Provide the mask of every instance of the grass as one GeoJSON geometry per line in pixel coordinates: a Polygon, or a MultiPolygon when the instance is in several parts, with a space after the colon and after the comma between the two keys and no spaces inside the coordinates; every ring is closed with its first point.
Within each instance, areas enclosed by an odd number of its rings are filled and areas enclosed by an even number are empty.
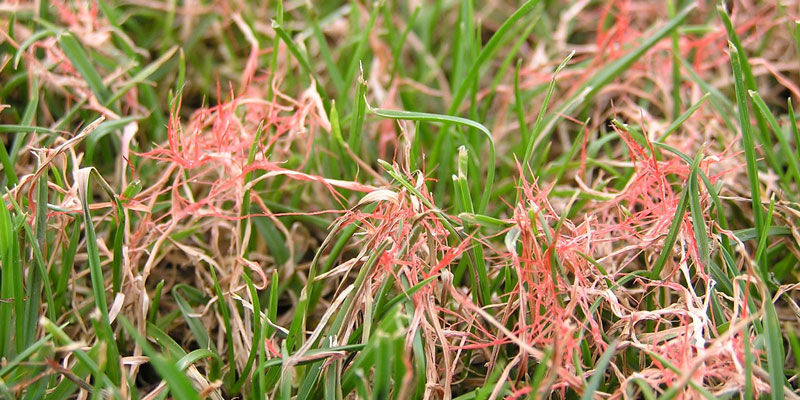
{"type": "Polygon", "coordinates": [[[793,105],[800,101],[800,3],[596,1],[432,1],[220,2],[75,0],[0,4],[0,279],[0,398],[251,399],[397,399],[798,398],[800,394],[799,287],[800,135],[793,105]]]}

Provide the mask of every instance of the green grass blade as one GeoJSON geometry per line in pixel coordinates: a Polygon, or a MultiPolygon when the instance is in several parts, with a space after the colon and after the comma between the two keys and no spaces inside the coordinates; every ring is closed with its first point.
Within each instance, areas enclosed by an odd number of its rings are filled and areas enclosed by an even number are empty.
{"type": "Polygon", "coordinates": [[[145,338],[140,335],[135,327],[123,316],[119,316],[119,321],[126,331],[136,342],[141,347],[143,352],[149,359],[154,368],[165,380],[175,398],[190,400],[200,400],[200,396],[194,388],[185,373],[180,370],[178,364],[162,357],[156,351],[148,342],[145,338]]]}
{"type": "MultiPolygon", "coordinates": [[[[666,264],[667,260],[673,256],[673,247],[676,241],[682,225],[689,199],[689,194],[690,190],[685,187],[681,194],[678,206],[675,211],[673,219],[664,242],[664,246],[658,258],[652,267],[650,275],[651,279],[658,280],[663,269],[666,264]]],[[[691,166],[689,179],[696,175],[702,157],[699,153],[695,158],[691,166]]]]}
{"type": "Polygon", "coordinates": [[[463,83],[458,85],[458,89],[454,95],[448,110],[448,115],[454,115],[457,111],[466,96],[467,92],[471,85],[467,83],[476,81],[481,67],[487,61],[498,51],[499,46],[518,21],[529,14],[532,9],[538,2],[538,0],[528,0],[507,19],[502,24],[489,40],[484,48],[480,52],[475,60],[471,64],[463,83]]]}
{"type": "Polygon", "coordinates": [[[107,99],[106,104],[112,104],[118,100],[133,87],[143,82],[156,72],[160,68],[175,54],[178,49],[178,46],[173,46],[158,58],[141,70],[117,90],[107,99]]]}
{"type": "Polygon", "coordinates": [[[790,127],[793,133],[795,144],[795,157],[800,160],[800,130],[798,126],[791,98],[787,98],[787,107],[789,112],[790,120],[790,127]]]}
{"type": "Polygon", "coordinates": [[[711,96],[710,93],[706,93],[694,104],[690,107],[683,113],[678,116],[665,130],[658,139],[659,142],[663,142],[667,137],[680,128],[683,123],[687,120],[704,104],[707,99],[711,96]]]}
{"type": "Polygon", "coordinates": [[[613,342],[608,347],[599,360],[592,376],[587,383],[584,389],[583,395],[581,396],[581,400],[590,400],[594,398],[594,394],[597,390],[603,380],[604,373],[616,350],[617,343],[613,342]]]}
{"type": "MultiPolygon", "coordinates": [[[[755,106],[756,112],[764,117],[778,140],[786,167],[793,177],[796,184],[800,184],[800,168],[798,159],[796,155],[775,118],[767,105],[757,92],[750,90],[748,93],[755,106]]],[[[775,171],[783,176],[783,168],[780,168],[775,171]]]]}
{"type": "MultiPolygon", "coordinates": [[[[100,260],[96,234],[89,207],[88,183],[92,168],[83,168],[76,173],[76,179],[83,212],[84,224],[84,233],[86,244],[91,283],[95,306],[100,314],[100,327],[105,330],[105,338],[114,339],[111,329],[105,290],[105,281],[100,260]]],[[[116,342],[112,339],[106,343],[110,378],[115,382],[119,382],[121,375],[119,367],[119,355],[116,342]]]]}
{"type": "Polygon", "coordinates": [[[561,70],[563,70],[574,55],[576,53],[573,51],[561,62],[554,72],[546,93],[544,100],[540,108],[532,133],[525,144],[525,152],[522,161],[523,168],[527,168],[528,165],[533,154],[535,144],[537,139],[542,132],[545,114],[555,88],[557,76],[561,70]]]}
{"type": "Polygon", "coordinates": [[[784,387],[785,378],[784,371],[784,357],[782,332],[776,311],[771,298],[767,297],[764,301],[764,333],[767,355],[767,366],[771,390],[770,395],[773,400],[784,399],[785,390],[784,387]]]}
{"type": "Polygon", "coordinates": [[[91,59],[77,39],[70,33],[62,33],[59,38],[59,43],[64,53],[69,59],[78,72],[84,77],[92,91],[97,97],[101,104],[108,104],[108,99],[112,96],[102,79],[99,73],[92,64],[91,59]]]}
{"type": "Polygon", "coordinates": [[[701,206],[700,199],[700,193],[697,173],[692,173],[689,178],[688,186],[689,206],[691,214],[692,226],[698,253],[703,266],[708,266],[710,261],[710,249],[708,235],[706,228],[705,213],[701,206]]]}
{"type": "MultiPolygon", "coordinates": [[[[276,34],[276,41],[279,37],[286,45],[290,52],[295,58],[304,72],[316,82],[316,88],[324,103],[328,108],[329,99],[328,95],[321,86],[319,78],[310,64],[307,58],[285,30],[281,26],[279,21],[273,21],[272,26],[276,34]]],[[[272,53],[277,57],[277,51],[272,53]]]]}
{"type": "Polygon", "coordinates": [[[371,112],[381,117],[402,120],[409,120],[425,122],[435,122],[439,123],[461,125],[476,129],[484,134],[486,137],[489,150],[489,157],[486,174],[485,187],[480,203],[477,209],[477,213],[481,214],[485,212],[489,199],[492,194],[496,164],[495,163],[495,149],[494,140],[492,135],[488,128],[477,122],[464,118],[437,114],[396,110],[389,110],[369,107],[371,112]]]}
{"type": "Polygon", "coordinates": [[[354,78],[361,62],[368,44],[369,38],[378,15],[383,5],[383,0],[373,2],[373,8],[370,14],[367,25],[360,30],[361,34],[357,43],[355,51],[351,56],[349,64],[344,77],[344,82],[349,84],[354,78]]]}
{"type": "Polygon", "coordinates": [[[355,108],[352,115],[348,140],[348,145],[353,152],[358,155],[361,150],[362,132],[363,126],[366,116],[366,109],[368,105],[366,101],[366,93],[367,85],[362,72],[357,79],[356,87],[355,108]]]}
{"type": "MultiPolygon", "coordinates": [[[[758,90],[755,78],[749,61],[737,32],[729,16],[724,3],[717,4],[717,12],[728,34],[729,41],[736,50],[737,55],[739,59],[742,73],[741,76],[746,89],[754,91],[758,90]]],[[[758,128],[759,136],[766,140],[764,148],[762,149],[767,157],[771,156],[772,151],[771,147],[772,143],[768,139],[766,121],[762,115],[756,114],[755,116],[758,128]]]]}
{"type": "Polygon", "coordinates": [[[607,85],[630,67],[649,50],[681,25],[692,11],[696,8],[696,4],[689,4],[675,16],[645,39],[639,45],[623,56],[605,66],[578,88],[573,96],[567,101],[551,116],[547,119],[536,140],[546,142],[550,136],[557,123],[563,116],[571,114],[575,109],[589,101],[607,85]]]}
{"type": "Polygon", "coordinates": [[[729,49],[734,78],[736,99],[738,107],[739,121],[741,131],[742,145],[745,155],[748,177],[750,186],[752,210],[754,217],[754,223],[756,231],[761,232],[763,227],[763,212],[761,204],[760,184],[754,144],[748,109],[748,104],[745,89],[745,84],[742,71],[742,67],[737,48],[731,43],[729,43],[729,49]]]}

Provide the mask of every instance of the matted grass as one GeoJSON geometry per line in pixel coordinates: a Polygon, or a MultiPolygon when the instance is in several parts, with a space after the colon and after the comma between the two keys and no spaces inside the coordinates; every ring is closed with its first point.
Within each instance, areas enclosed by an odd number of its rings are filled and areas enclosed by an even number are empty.
{"type": "Polygon", "coordinates": [[[800,388],[799,304],[800,138],[793,103],[800,101],[800,2],[597,0],[375,2],[343,1],[39,1],[0,2],[0,169],[0,398],[276,399],[717,398],[798,398],[800,388]]]}

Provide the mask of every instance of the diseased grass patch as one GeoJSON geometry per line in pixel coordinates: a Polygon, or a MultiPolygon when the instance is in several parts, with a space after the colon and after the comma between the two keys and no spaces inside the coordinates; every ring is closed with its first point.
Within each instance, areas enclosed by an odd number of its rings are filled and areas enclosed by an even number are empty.
{"type": "Polygon", "coordinates": [[[0,5],[0,166],[0,398],[394,398],[490,399],[499,398],[797,398],[800,356],[797,267],[799,258],[800,136],[792,103],[798,101],[798,3],[719,6],[676,0],[665,3],[638,1],[432,1],[416,6],[398,2],[236,3],[124,2],[95,1],[12,3],[0,5]]]}

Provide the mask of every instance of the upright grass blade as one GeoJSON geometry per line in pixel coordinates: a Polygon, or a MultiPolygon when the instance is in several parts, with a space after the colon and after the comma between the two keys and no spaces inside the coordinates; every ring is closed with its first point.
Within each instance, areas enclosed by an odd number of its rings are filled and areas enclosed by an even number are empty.
{"type": "MultiPolygon", "coordinates": [[[[414,10],[412,14],[406,23],[406,27],[402,33],[402,34],[393,47],[392,52],[393,62],[390,79],[390,87],[397,75],[398,70],[401,66],[401,54],[404,45],[412,28],[413,27],[422,8],[422,5],[418,5],[414,10]]],[[[388,8],[384,8],[387,12],[388,12],[388,8]]]]}
{"type": "Polygon", "coordinates": [[[229,309],[215,272],[213,265],[210,265],[208,270],[212,278],[217,299],[217,308],[222,318],[225,335],[228,343],[227,348],[227,360],[229,364],[229,369],[225,379],[226,388],[231,388],[234,386],[236,378],[236,358],[233,343],[233,333],[230,320],[230,311],[229,309]]]}
{"type": "Polygon", "coordinates": [[[610,63],[601,69],[579,87],[573,96],[569,99],[553,114],[546,119],[536,141],[546,142],[549,138],[558,121],[564,116],[572,113],[575,109],[589,101],[607,85],[622,73],[628,69],[649,50],[681,25],[692,11],[697,7],[693,2],[684,8],[665,24],[654,32],[629,52],[620,58],[610,63]]]}
{"type": "MultiPolygon", "coordinates": [[[[35,267],[29,268],[26,286],[28,292],[25,304],[25,315],[18,315],[17,317],[23,317],[25,321],[24,325],[26,330],[23,337],[16,338],[21,348],[26,348],[33,341],[40,314],[41,296],[44,291],[48,309],[47,316],[52,319],[56,317],[55,304],[47,270],[45,259],[37,236],[26,222],[20,226],[25,231],[28,242],[33,254],[33,261],[35,267]]],[[[38,200],[42,202],[42,192],[46,193],[46,179],[44,173],[39,182],[41,186],[37,185],[37,190],[40,196],[38,200]]],[[[10,201],[19,216],[25,214],[13,198],[9,197],[10,201]]],[[[37,218],[47,214],[40,209],[37,218]]],[[[37,202],[37,208],[41,204],[37,202]]],[[[43,236],[41,242],[45,241],[43,236]]]]}
{"type": "MultiPolygon", "coordinates": [[[[660,275],[668,259],[672,258],[673,254],[673,247],[676,241],[684,219],[687,206],[689,202],[689,188],[684,188],[681,194],[679,202],[674,214],[673,220],[670,227],[664,242],[664,246],[650,272],[650,278],[654,280],[660,279],[660,275]]],[[[702,158],[702,154],[698,153],[691,165],[689,179],[696,176],[700,162],[702,158]]]]}
{"type": "MultiPolygon", "coordinates": [[[[40,323],[44,329],[48,333],[64,346],[73,349],[72,352],[86,370],[91,373],[96,382],[100,384],[111,392],[113,399],[123,399],[118,387],[112,382],[112,378],[108,376],[101,366],[96,360],[103,361],[107,360],[102,356],[98,355],[96,349],[100,349],[103,347],[98,344],[91,348],[88,353],[79,348],[60,327],[56,325],[46,318],[42,317],[40,323]]],[[[63,380],[67,385],[74,386],[69,380],[63,380]]],[[[57,398],[66,398],[69,394],[65,393],[57,398]]],[[[58,387],[54,393],[58,393],[58,387]]],[[[64,389],[69,389],[65,385],[64,389]]]]}
{"type": "MultiPolygon", "coordinates": [[[[489,304],[490,298],[489,280],[485,263],[482,245],[478,239],[474,237],[473,242],[472,250],[474,257],[467,259],[473,270],[473,275],[478,286],[478,290],[474,293],[478,298],[479,304],[489,304]],[[474,258],[475,262],[471,262],[474,258]]],[[[457,190],[457,197],[461,196],[460,203],[462,212],[473,213],[475,212],[472,199],[470,195],[467,175],[468,163],[468,155],[465,146],[459,147],[458,164],[458,175],[453,177],[454,181],[454,186],[457,190]]],[[[465,223],[465,230],[469,232],[474,231],[474,227],[469,223],[465,223]]]]}
{"type": "Polygon", "coordinates": [[[680,61],[683,68],[689,75],[689,78],[699,86],[702,91],[709,94],[711,103],[717,111],[728,129],[732,131],[737,130],[731,118],[735,113],[734,107],[730,100],[726,97],[717,89],[701,78],[689,62],[682,57],[680,57],[680,61]]]}
{"type": "Polygon", "coordinates": [[[152,75],[168,61],[177,52],[178,48],[177,46],[173,46],[158,58],[135,74],[134,76],[112,94],[111,93],[105,104],[112,104],[118,100],[128,92],[132,88],[142,83],[152,75]]]}
{"type": "MultiPolygon", "coordinates": [[[[351,150],[357,154],[359,154],[361,149],[362,131],[366,115],[366,109],[368,105],[366,101],[366,82],[362,72],[357,79],[356,88],[355,106],[350,125],[350,130],[348,140],[348,144],[351,150]]],[[[351,171],[353,174],[355,171],[351,171]]]]}
{"type": "MultiPolygon", "coordinates": [[[[749,61],[737,32],[725,7],[725,2],[720,2],[717,6],[717,12],[728,34],[729,42],[736,50],[742,72],[741,77],[743,80],[744,85],[747,90],[757,91],[757,87],[754,75],[749,61]]],[[[766,154],[771,154],[771,143],[768,139],[767,134],[767,125],[764,117],[759,114],[754,115],[759,129],[760,137],[767,140],[763,149],[766,154]]]]}
{"type": "Polygon", "coordinates": [[[84,222],[84,233],[88,257],[92,290],[95,306],[100,315],[99,327],[104,330],[103,335],[110,340],[105,343],[108,357],[108,370],[113,383],[119,383],[121,376],[119,355],[113,333],[111,329],[105,290],[105,280],[101,265],[94,224],[89,207],[88,183],[90,175],[94,168],[84,168],[76,172],[75,177],[82,206],[84,222]]]}
{"type": "Polygon", "coordinates": [[[594,394],[597,390],[603,380],[604,373],[616,350],[617,343],[613,342],[608,347],[599,360],[592,376],[587,383],[580,400],[590,400],[594,398],[594,394]]]}
{"type": "Polygon", "coordinates": [[[73,270],[73,265],[75,256],[80,240],[80,223],[73,223],[73,227],[68,239],[68,244],[62,249],[61,256],[61,269],[59,273],[54,294],[56,302],[56,312],[61,313],[66,301],[66,291],[70,276],[73,270]]]}
{"type": "Polygon", "coordinates": [[[77,70],[84,78],[93,92],[102,104],[107,104],[108,99],[112,96],[102,79],[99,73],[92,64],[91,59],[79,42],[71,33],[65,32],[60,35],[59,40],[61,48],[77,70]]]}
{"type": "Polygon", "coordinates": [[[539,136],[542,132],[545,114],[555,88],[556,79],[559,72],[564,69],[576,52],[573,51],[561,62],[554,72],[546,93],[544,100],[541,106],[531,135],[527,139],[525,146],[525,151],[522,160],[523,169],[527,168],[533,154],[535,144],[539,136]]]}
{"type": "MultiPolygon", "coordinates": [[[[39,106],[40,90],[38,80],[35,76],[30,79],[29,86],[29,97],[20,125],[27,126],[32,126],[39,106]]],[[[10,160],[12,164],[16,162],[21,149],[29,132],[19,132],[15,137],[9,154],[10,160]]]]}
{"type": "MultiPolygon", "coordinates": [[[[527,43],[532,33],[539,25],[541,18],[541,13],[537,13],[533,19],[526,26],[514,29],[512,35],[518,36],[512,47],[501,63],[496,72],[494,78],[489,86],[488,90],[490,94],[486,101],[481,101],[485,104],[479,116],[471,115],[470,118],[476,120],[487,120],[490,118],[489,111],[493,102],[496,97],[498,87],[503,80],[507,77],[507,73],[514,62],[516,61],[516,66],[521,66],[522,59],[518,55],[523,45],[527,43]]],[[[514,102],[517,103],[518,79],[515,66],[515,93],[514,102]]],[[[478,92],[473,89],[473,96],[472,105],[476,105],[480,103],[476,97],[478,92]]],[[[480,37],[480,32],[477,32],[478,42],[480,37]]],[[[524,138],[526,136],[520,135],[524,138]]]]}
{"type": "Polygon", "coordinates": [[[471,65],[462,84],[457,85],[457,90],[451,102],[447,113],[454,116],[466,96],[467,92],[470,87],[467,83],[476,81],[479,72],[484,63],[490,59],[498,50],[505,37],[513,28],[518,21],[529,14],[529,13],[538,2],[538,0],[528,0],[509,17],[492,36],[480,52],[475,60],[471,65]]]}
{"type": "MultiPolygon", "coordinates": [[[[800,183],[800,168],[798,159],[796,155],[775,118],[766,103],[756,91],[750,90],[748,92],[757,112],[766,120],[776,137],[779,143],[785,165],[796,184],[800,183]]],[[[776,172],[782,176],[784,175],[783,168],[779,168],[776,172]]]]}
{"type": "MultiPolygon", "coordinates": [[[[260,300],[259,299],[258,294],[251,280],[247,275],[243,275],[246,282],[252,303],[253,323],[253,338],[260,338],[262,335],[262,324],[260,300]]],[[[245,382],[251,378],[250,375],[260,347],[259,345],[252,346],[245,365],[238,379],[232,387],[232,392],[237,393],[240,391],[245,382]]]]}
{"type": "MultiPolygon", "coordinates": [[[[674,29],[671,35],[672,53],[672,98],[673,108],[672,115],[673,119],[677,119],[681,112],[681,82],[680,63],[679,59],[680,55],[679,38],[679,31],[674,29]]],[[[670,18],[674,18],[676,11],[674,0],[668,0],[667,3],[668,14],[670,18]]]]}
{"type": "Polygon", "coordinates": [[[16,185],[18,181],[17,175],[14,171],[14,164],[11,160],[10,156],[7,151],[4,144],[3,146],[0,146],[0,165],[2,165],[3,169],[4,178],[2,179],[2,183],[1,187],[12,187],[16,185]]]}
{"type": "Polygon", "coordinates": [[[519,59],[516,64],[515,68],[514,83],[514,97],[517,119],[519,126],[520,136],[524,144],[527,144],[530,139],[526,120],[522,97],[519,84],[519,74],[522,63],[522,59],[519,59]]]}
{"type": "Polygon", "coordinates": [[[659,142],[662,142],[674,132],[678,130],[684,122],[690,118],[705,102],[710,96],[710,93],[706,93],[694,104],[688,108],[685,112],[679,115],[664,131],[658,139],[659,142]]]}
{"type": "Polygon", "coordinates": [[[8,209],[7,201],[3,198],[3,203],[0,209],[0,260],[3,268],[0,272],[0,316],[0,323],[4,328],[0,330],[0,356],[8,358],[12,355],[11,351],[13,330],[12,318],[16,315],[18,320],[23,314],[20,310],[22,305],[22,298],[17,297],[17,283],[22,281],[22,262],[19,256],[19,250],[18,231],[8,209]]]}
{"type": "Polygon", "coordinates": [[[191,306],[184,296],[184,293],[195,298],[200,301],[204,302],[208,301],[198,289],[182,284],[173,287],[171,292],[183,317],[199,347],[216,351],[216,347],[210,338],[207,330],[195,315],[191,306]]]}
{"type": "Polygon", "coordinates": [[[494,177],[496,165],[495,160],[495,149],[494,140],[492,135],[488,128],[477,122],[465,118],[436,114],[395,110],[390,110],[368,107],[371,112],[381,117],[402,120],[409,120],[427,122],[436,122],[446,124],[452,124],[461,125],[473,128],[483,133],[486,137],[487,143],[489,150],[489,158],[487,168],[484,190],[479,206],[477,208],[477,213],[481,214],[485,212],[488,203],[493,190],[494,177]]]}
{"type": "Polygon", "coordinates": [[[373,10],[371,11],[367,25],[360,30],[361,33],[354,52],[351,57],[344,79],[345,83],[350,84],[355,76],[359,66],[362,62],[362,58],[366,50],[369,38],[378,15],[383,5],[383,0],[373,2],[373,10]]]}
{"type": "MultiPolygon", "coordinates": [[[[280,21],[273,21],[272,26],[276,34],[276,39],[279,38],[286,44],[290,52],[295,58],[304,72],[315,81],[316,88],[325,105],[326,109],[329,108],[329,97],[320,83],[320,80],[315,71],[311,66],[307,58],[285,30],[281,26],[280,21]]],[[[273,52],[276,57],[278,52],[273,52]]]]}
{"type": "Polygon", "coordinates": [[[700,202],[700,194],[698,180],[698,175],[696,171],[690,175],[688,182],[688,186],[689,206],[691,214],[692,226],[698,253],[703,266],[709,265],[710,261],[710,247],[708,238],[708,234],[706,229],[705,214],[700,202]]]}
{"type": "Polygon", "coordinates": [[[452,60],[452,75],[450,80],[455,91],[463,86],[471,86],[472,82],[466,79],[467,66],[471,63],[473,56],[473,44],[474,38],[473,34],[475,24],[474,11],[475,13],[474,0],[460,0],[455,3],[458,4],[457,13],[453,34],[452,45],[453,49],[450,56],[452,60]]]}
{"type": "Polygon", "coordinates": [[[147,321],[150,323],[155,323],[157,319],[158,315],[158,310],[164,285],[164,280],[161,280],[157,285],[154,293],[153,298],[148,311],[147,321]]]}
{"type": "Polygon", "coordinates": [[[162,357],[148,342],[145,338],[140,335],[135,327],[123,316],[118,316],[119,319],[126,332],[134,339],[148,357],[155,370],[162,376],[167,383],[173,395],[177,398],[191,400],[200,400],[200,396],[194,388],[185,373],[180,370],[178,364],[162,357]]]}
{"type": "Polygon", "coordinates": [[[757,232],[761,232],[763,228],[764,222],[763,211],[761,207],[760,181],[758,175],[758,169],[755,151],[755,146],[752,135],[752,128],[750,124],[749,112],[741,63],[737,48],[730,42],[729,47],[730,56],[733,72],[736,98],[737,102],[742,141],[742,147],[744,151],[751,194],[751,202],[755,228],[757,232]]]}
{"type": "Polygon", "coordinates": [[[309,19],[314,37],[319,47],[321,56],[327,67],[327,71],[339,97],[343,97],[346,92],[347,85],[346,85],[340,69],[334,60],[329,46],[320,26],[317,13],[314,7],[308,2],[308,9],[309,19]]]}
{"type": "Polygon", "coordinates": [[[800,129],[798,129],[798,126],[791,98],[787,98],[787,107],[789,112],[790,120],[790,127],[793,133],[794,140],[796,149],[795,150],[795,157],[800,160],[800,129]]]}
{"type": "MultiPolygon", "coordinates": [[[[763,301],[764,316],[763,321],[763,333],[766,347],[769,378],[770,384],[770,395],[773,400],[783,399],[785,391],[784,386],[785,377],[784,374],[784,362],[783,339],[781,334],[780,323],[772,299],[769,289],[771,282],[768,269],[769,265],[759,263],[758,266],[764,285],[765,295],[763,301]]],[[[757,260],[764,260],[768,258],[765,255],[768,234],[762,232],[758,245],[754,259],[757,260]]],[[[770,227],[774,209],[774,199],[771,199],[764,227],[766,229],[770,227]]]]}
{"type": "Polygon", "coordinates": [[[799,60],[798,65],[799,63],[798,67],[800,67],[800,20],[795,20],[793,26],[793,37],[795,41],[795,44],[797,48],[798,60],[799,60]]]}

